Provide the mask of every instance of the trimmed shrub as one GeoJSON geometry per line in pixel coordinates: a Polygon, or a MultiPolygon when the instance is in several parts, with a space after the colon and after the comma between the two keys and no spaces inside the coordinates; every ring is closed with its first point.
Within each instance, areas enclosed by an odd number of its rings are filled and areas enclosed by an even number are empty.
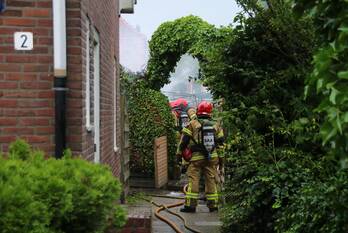
{"type": "Polygon", "coordinates": [[[136,77],[132,81],[132,75],[123,72],[123,83],[127,97],[128,110],[130,130],[131,154],[130,167],[133,174],[135,173],[152,176],[154,172],[154,152],[153,145],[155,137],[167,136],[169,163],[169,167],[173,167],[172,165],[175,159],[176,143],[174,127],[174,122],[169,105],[168,98],[160,92],[146,87],[145,82],[142,80],[136,77]]]}
{"type": "Polygon", "coordinates": [[[66,156],[62,160],[50,159],[45,160],[41,152],[32,151],[24,141],[18,141],[10,146],[10,148],[17,148],[9,152],[9,160],[0,159],[0,233],[71,233],[87,232],[102,233],[110,223],[119,227],[125,218],[124,212],[120,215],[119,208],[116,203],[120,196],[121,186],[106,166],[93,164],[81,159],[76,159],[66,156]],[[20,158],[26,158],[26,160],[17,159],[20,153],[20,158]]]}

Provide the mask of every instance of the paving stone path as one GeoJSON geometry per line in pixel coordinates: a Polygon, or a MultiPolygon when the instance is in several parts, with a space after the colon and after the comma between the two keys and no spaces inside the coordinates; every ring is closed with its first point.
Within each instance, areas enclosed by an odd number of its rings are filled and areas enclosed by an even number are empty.
{"type": "MultiPolygon", "coordinates": [[[[219,229],[222,224],[219,219],[219,216],[217,212],[209,213],[209,210],[203,202],[198,205],[196,213],[182,213],[179,211],[180,207],[171,208],[171,210],[180,214],[184,216],[187,221],[189,226],[194,228],[204,233],[219,233],[219,229]]],[[[175,231],[168,225],[160,220],[154,215],[156,208],[157,207],[153,207],[152,212],[152,233],[175,233],[175,231]]],[[[182,220],[170,214],[163,210],[160,214],[168,218],[176,224],[183,232],[188,233],[192,232],[188,230],[184,227],[182,220]]],[[[158,203],[167,204],[171,204],[182,201],[177,199],[164,198],[160,197],[153,197],[152,200],[158,203]]]]}

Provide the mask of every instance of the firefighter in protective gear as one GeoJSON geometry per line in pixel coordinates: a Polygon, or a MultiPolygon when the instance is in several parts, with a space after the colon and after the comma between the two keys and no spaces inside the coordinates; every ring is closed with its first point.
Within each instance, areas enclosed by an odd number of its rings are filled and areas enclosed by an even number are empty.
{"type": "Polygon", "coordinates": [[[183,99],[184,98],[180,98],[176,100],[169,103],[170,106],[172,111],[172,114],[175,120],[175,124],[176,130],[180,133],[182,129],[182,128],[186,126],[188,122],[188,117],[186,112],[188,108],[188,104],[187,100],[183,99]]]}
{"type": "MultiPolygon", "coordinates": [[[[188,147],[187,150],[182,151],[181,154],[182,154],[181,169],[182,173],[186,173],[188,165],[189,165],[189,161],[187,161],[186,157],[190,157],[190,152],[188,147]]],[[[189,107],[187,111],[187,114],[190,121],[195,120],[197,119],[196,110],[195,108],[191,107],[189,107]]],[[[177,152],[180,153],[180,152],[181,151],[177,152]]]]}
{"type": "Polygon", "coordinates": [[[194,120],[197,119],[196,110],[195,108],[191,107],[189,107],[187,111],[187,114],[190,120],[194,120]]]}
{"type": "Polygon", "coordinates": [[[179,211],[184,212],[195,212],[199,196],[199,181],[201,172],[205,175],[205,189],[208,209],[212,212],[218,210],[218,193],[215,178],[217,174],[217,167],[219,163],[219,156],[217,152],[218,148],[223,146],[224,140],[224,135],[221,127],[211,119],[211,114],[213,109],[213,105],[206,101],[202,101],[197,108],[197,118],[190,121],[189,125],[182,130],[182,137],[177,152],[178,157],[187,148],[191,149],[192,153],[192,157],[189,164],[187,174],[188,174],[189,182],[185,199],[185,206],[179,211]]]}
{"type": "MultiPolygon", "coordinates": [[[[184,98],[180,98],[176,100],[169,103],[170,106],[172,111],[171,111],[175,125],[176,137],[177,146],[178,145],[181,139],[181,131],[184,126],[186,126],[189,121],[186,111],[188,107],[188,102],[184,98]]],[[[175,179],[179,179],[181,174],[181,168],[179,165],[175,165],[173,171],[173,178],[175,179]]],[[[185,163],[180,161],[181,165],[185,163]]]]}

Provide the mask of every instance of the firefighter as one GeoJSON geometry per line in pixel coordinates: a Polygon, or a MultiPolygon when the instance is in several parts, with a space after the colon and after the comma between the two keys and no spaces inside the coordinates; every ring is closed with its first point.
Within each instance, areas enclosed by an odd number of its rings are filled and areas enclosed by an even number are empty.
{"type": "MultiPolygon", "coordinates": [[[[172,115],[175,123],[176,137],[176,141],[178,145],[181,139],[181,132],[182,128],[186,126],[189,122],[189,118],[186,111],[188,107],[188,103],[186,99],[182,98],[180,98],[176,100],[169,103],[170,106],[172,110],[172,115]]],[[[181,172],[181,168],[179,165],[175,165],[173,171],[173,178],[176,179],[180,179],[181,172]]],[[[184,164],[184,163],[185,162],[181,163],[184,164]]]]}
{"type": "Polygon", "coordinates": [[[169,104],[172,110],[172,114],[174,118],[175,116],[175,124],[176,130],[180,133],[183,127],[185,127],[188,123],[189,122],[189,118],[187,114],[188,104],[187,100],[184,99],[184,98],[180,98],[170,103],[169,104]]]}
{"type": "Polygon", "coordinates": [[[197,119],[196,110],[195,108],[191,107],[189,107],[187,111],[187,115],[188,115],[190,121],[193,120],[197,119]]]}
{"type": "Polygon", "coordinates": [[[219,125],[212,121],[211,117],[213,106],[210,102],[202,101],[197,108],[197,118],[190,121],[189,125],[182,130],[182,137],[177,151],[178,161],[180,161],[182,155],[185,160],[189,162],[187,173],[189,180],[189,182],[185,198],[185,207],[179,210],[182,212],[195,212],[199,196],[199,182],[201,171],[204,175],[205,179],[205,188],[207,203],[210,212],[217,211],[218,209],[218,194],[216,182],[217,168],[220,160],[217,152],[217,148],[223,146],[224,140],[224,136],[223,131],[219,125]]]}
{"type": "MultiPolygon", "coordinates": [[[[194,107],[188,107],[187,114],[190,121],[192,120],[196,120],[197,119],[196,110],[194,107]]],[[[181,164],[181,172],[182,174],[186,173],[189,163],[189,161],[187,161],[183,158],[182,157],[181,164]]],[[[189,153],[191,152],[186,151],[189,153]]]]}

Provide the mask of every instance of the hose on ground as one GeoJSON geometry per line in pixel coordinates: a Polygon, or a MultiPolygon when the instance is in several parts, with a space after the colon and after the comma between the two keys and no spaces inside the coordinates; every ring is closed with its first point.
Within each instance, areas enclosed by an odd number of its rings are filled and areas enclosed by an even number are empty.
{"type": "MultiPolygon", "coordinates": [[[[155,216],[160,219],[160,220],[165,222],[177,233],[185,233],[179,229],[176,225],[176,224],[171,221],[167,218],[161,215],[160,214],[161,211],[165,210],[169,213],[176,216],[181,219],[184,223],[184,227],[190,231],[196,233],[201,233],[201,231],[195,229],[189,226],[188,225],[186,219],[181,215],[170,210],[170,208],[178,207],[179,206],[184,205],[185,202],[183,201],[168,205],[159,204],[151,200],[148,200],[144,198],[144,200],[148,201],[152,204],[158,207],[155,212],[155,216]]],[[[183,189],[183,192],[186,194],[187,185],[185,185],[183,189]]]]}

